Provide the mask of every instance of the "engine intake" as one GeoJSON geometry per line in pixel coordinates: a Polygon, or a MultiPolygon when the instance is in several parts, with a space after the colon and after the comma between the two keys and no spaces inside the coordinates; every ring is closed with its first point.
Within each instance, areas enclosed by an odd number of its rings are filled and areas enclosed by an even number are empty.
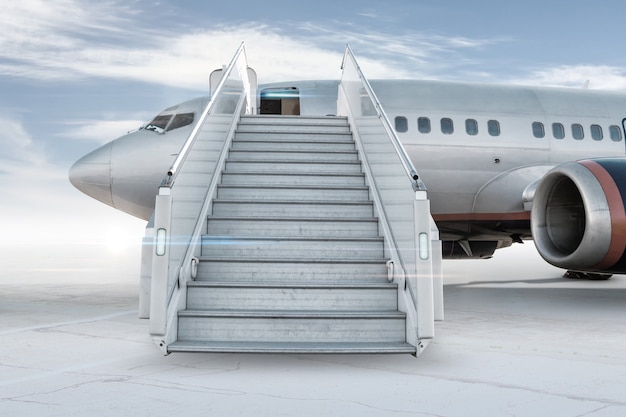
{"type": "Polygon", "coordinates": [[[626,197],[626,158],[602,158],[571,162],[558,166],[546,174],[539,184],[534,195],[531,219],[531,230],[539,253],[550,264],[564,269],[591,272],[605,272],[622,273],[626,272],[626,258],[624,254],[626,246],[626,218],[624,197],[626,197]]]}

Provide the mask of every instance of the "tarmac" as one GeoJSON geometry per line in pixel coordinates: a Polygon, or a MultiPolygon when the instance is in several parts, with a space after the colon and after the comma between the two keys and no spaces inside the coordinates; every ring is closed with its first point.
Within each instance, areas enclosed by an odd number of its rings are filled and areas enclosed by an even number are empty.
{"type": "Polygon", "coordinates": [[[172,354],[164,357],[148,335],[148,322],[137,318],[140,245],[117,255],[95,245],[47,247],[19,246],[1,247],[0,268],[0,416],[345,416],[552,416],[626,416],[626,276],[615,276],[606,282],[562,279],[562,271],[543,263],[530,243],[498,252],[492,261],[445,261],[445,321],[436,323],[436,338],[419,358],[406,355],[172,354]]]}

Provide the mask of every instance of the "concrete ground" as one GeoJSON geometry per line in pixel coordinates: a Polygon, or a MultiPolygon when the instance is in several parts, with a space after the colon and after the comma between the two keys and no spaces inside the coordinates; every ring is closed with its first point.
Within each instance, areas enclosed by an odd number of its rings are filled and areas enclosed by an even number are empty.
{"type": "Polygon", "coordinates": [[[501,251],[491,261],[450,261],[445,263],[446,321],[436,324],[437,336],[418,360],[410,356],[338,355],[174,354],[164,357],[149,338],[147,321],[137,319],[139,247],[120,255],[95,246],[19,247],[1,248],[0,263],[0,416],[360,416],[597,416],[626,416],[626,276],[616,276],[608,281],[578,281],[559,278],[563,272],[542,262],[530,244],[501,251]]]}

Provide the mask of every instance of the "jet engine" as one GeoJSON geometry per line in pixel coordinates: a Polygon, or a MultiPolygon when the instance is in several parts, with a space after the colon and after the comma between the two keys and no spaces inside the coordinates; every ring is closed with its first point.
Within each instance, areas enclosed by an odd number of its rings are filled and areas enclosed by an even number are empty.
{"type": "Polygon", "coordinates": [[[567,163],[557,166],[546,174],[537,187],[533,200],[531,219],[531,228],[534,241],[541,256],[552,265],[569,270],[587,272],[626,273],[626,215],[625,211],[626,187],[626,158],[599,158],[567,163]]]}

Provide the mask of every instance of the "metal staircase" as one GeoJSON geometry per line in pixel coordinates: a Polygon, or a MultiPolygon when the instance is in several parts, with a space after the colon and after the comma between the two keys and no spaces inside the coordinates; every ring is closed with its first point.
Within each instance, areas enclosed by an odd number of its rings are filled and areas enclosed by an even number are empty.
{"type": "Polygon", "coordinates": [[[337,98],[337,113],[345,117],[283,116],[253,116],[256,96],[255,74],[247,66],[243,44],[222,74],[213,95],[159,189],[153,219],[147,228],[142,263],[140,310],[150,318],[150,332],[162,352],[409,353],[419,355],[434,335],[434,319],[442,319],[441,247],[424,186],[370,86],[347,47],[337,98]]]}
{"type": "Polygon", "coordinates": [[[207,233],[202,236],[202,249],[196,280],[187,284],[187,307],[178,313],[178,340],[169,347],[169,351],[270,352],[367,352],[414,353],[416,348],[406,343],[404,313],[397,311],[397,285],[389,282],[383,245],[369,192],[346,117],[243,117],[236,132],[208,222],[207,233]]]}

